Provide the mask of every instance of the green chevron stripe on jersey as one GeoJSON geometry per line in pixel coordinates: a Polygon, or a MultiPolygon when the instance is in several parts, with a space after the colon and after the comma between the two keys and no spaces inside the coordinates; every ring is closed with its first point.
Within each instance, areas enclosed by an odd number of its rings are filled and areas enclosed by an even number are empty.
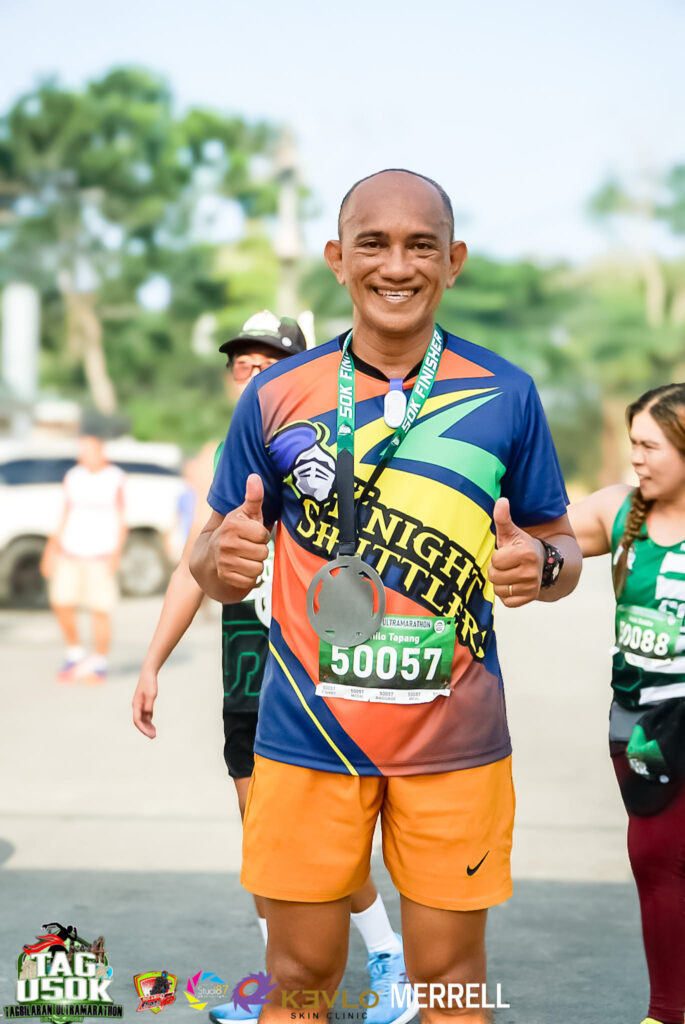
{"type": "MultiPolygon", "coordinates": [[[[649,536],[645,524],[629,555],[627,580],[617,606],[616,619],[616,642],[612,650],[613,660],[612,683],[618,704],[632,711],[645,704],[685,695],[685,540],[667,547],[656,544],[649,536]]],[[[619,509],[612,528],[612,555],[615,563],[620,553],[620,541],[630,507],[629,495],[619,509]]]]}

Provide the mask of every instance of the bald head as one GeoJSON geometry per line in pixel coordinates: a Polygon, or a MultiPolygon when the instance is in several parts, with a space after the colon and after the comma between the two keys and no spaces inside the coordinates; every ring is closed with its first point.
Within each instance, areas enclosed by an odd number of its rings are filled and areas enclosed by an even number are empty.
{"type": "Polygon", "coordinates": [[[422,188],[424,182],[428,188],[436,193],[439,198],[449,234],[450,242],[454,235],[454,217],[452,205],[449,196],[441,186],[432,179],[413,171],[401,168],[389,168],[365,177],[356,182],[345,195],[341,203],[338,219],[338,235],[342,239],[342,231],[350,201],[356,192],[367,183],[373,182],[381,187],[399,189],[417,187],[422,188]]]}

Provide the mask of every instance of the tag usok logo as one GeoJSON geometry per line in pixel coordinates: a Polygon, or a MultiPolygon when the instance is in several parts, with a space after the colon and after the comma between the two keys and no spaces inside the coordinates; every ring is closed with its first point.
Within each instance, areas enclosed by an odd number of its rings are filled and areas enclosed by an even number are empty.
{"type": "Polygon", "coordinates": [[[32,958],[36,965],[36,976],[19,978],[17,982],[17,1002],[22,1003],[41,1001],[70,1002],[75,1001],[98,1002],[113,1002],[108,990],[112,978],[100,976],[96,954],[81,952],[73,953],[73,967],[64,951],[51,954],[46,952],[33,954],[32,958]]]}
{"type": "Polygon", "coordinates": [[[16,1004],[3,1007],[7,1019],[31,1017],[62,1024],[83,1020],[84,1016],[118,1018],[123,1017],[123,1006],[114,1003],[108,990],[112,979],[112,970],[108,963],[102,937],[90,942],[80,937],[74,926],[65,927],[55,922],[42,927],[53,929],[48,933],[37,936],[36,942],[24,945],[17,962],[16,1004]]]}

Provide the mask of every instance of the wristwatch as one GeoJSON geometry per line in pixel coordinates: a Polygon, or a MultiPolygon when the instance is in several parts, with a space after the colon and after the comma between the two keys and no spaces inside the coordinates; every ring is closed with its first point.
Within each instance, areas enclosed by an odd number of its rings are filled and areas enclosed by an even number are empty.
{"type": "Polygon", "coordinates": [[[540,589],[546,589],[554,585],[557,580],[564,563],[564,558],[558,548],[542,539],[538,537],[544,549],[544,558],[540,589]]]}

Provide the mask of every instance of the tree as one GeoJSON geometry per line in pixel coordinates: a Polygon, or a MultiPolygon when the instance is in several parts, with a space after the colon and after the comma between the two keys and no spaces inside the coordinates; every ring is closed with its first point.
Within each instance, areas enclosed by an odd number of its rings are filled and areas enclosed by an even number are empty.
{"type": "Polygon", "coordinates": [[[675,235],[685,233],[685,166],[679,165],[666,174],[648,179],[632,190],[615,178],[605,182],[590,199],[590,214],[610,229],[624,219],[637,226],[642,240],[629,261],[609,263],[595,267],[583,290],[584,301],[575,312],[574,325],[586,357],[595,366],[602,392],[603,422],[603,468],[599,482],[612,483],[626,473],[626,459],[620,456],[625,447],[625,405],[648,388],[685,377],[683,350],[685,315],[685,275],[683,265],[660,257],[653,242],[655,230],[662,223],[675,235]]]}
{"type": "MultiPolygon", "coordinates": [[[[0,223],[0,244],[5,248],[7,276],[29,280],[41,287],[54,320],[56,300],[61,299],[65,337],[57,342],[76,382],[81,369],[96,407],[107,413],[116,407],[116,395],[106,356],[107,339],[103,339],[103,301],[106,307],[104,323],[146,320],[137,301],[137,290],[152,273],[169,277],[180,286],[182,264],[196,282],[204,281],[204,294],[221,307],[226,295],[213,281],[212,250],[193,241],[197,203],[209,192],[233,199],[250,216],[272,212],[275,207],[274,185],[254,178],[252,158],[269,154],[275,133],[271,126],[196,108],[179,117],[174,112],[171,92],[163,79],[143,69],[120,68],[91,83],[81,93],[65,89],[48,80],[20,99],[0,121],[0,199],[5,210],[0,223]]],[[[121,342],[121,329],[109,332],[121,342]]]]}

